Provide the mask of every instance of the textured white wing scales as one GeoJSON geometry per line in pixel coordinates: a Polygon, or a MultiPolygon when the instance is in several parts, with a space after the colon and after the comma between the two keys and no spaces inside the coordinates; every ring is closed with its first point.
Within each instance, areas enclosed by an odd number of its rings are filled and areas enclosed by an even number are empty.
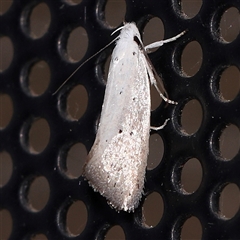
{"type": "Polygon", "coordinates": [[[122,30],[118,41],[112,55],[102,111],[98,130],[94,144],[89,154],[87,162],[84,169],[84,174],[93,188],[107,198],[110,204],[118,210],[132,211],[138,205],[142,195],[144,185],[145,171],[147,163],[149,135],[150,127],[150,91],[149,80],[147,76],[146,59],[140,50],[138,45],[134,40],[134,36],[141,37],[135,24],[126,24],[122,30]],[[134,70],[138,65],[139,71],[134,70]]]}
{"type": "MultiPolygon", "coordinates": [[[[83,174],[89,182],[92,187],[102,195],[107,198],[109,204],[118,210],[133,211],[138,205],[143,193],[145,175],[149,146],[150,118],[151,107],[150,90],[150,83],[157,87],[152,68],[145,55],[143,46],[138,29],[134,23],[128,23],[123,26],[115,47],[112,56],[99,125],[95,141],[89,153],[87,161],[85,165],[83,174]]],[[[158,91],[165,101],[176,104],[174,102],[164,97],[158,89],[158,91]]],[[[156,44],[160,45],[171,40],[165,40],[156,44]]],[[[161,129],[164,125],[158,128],[161,129]]]]}

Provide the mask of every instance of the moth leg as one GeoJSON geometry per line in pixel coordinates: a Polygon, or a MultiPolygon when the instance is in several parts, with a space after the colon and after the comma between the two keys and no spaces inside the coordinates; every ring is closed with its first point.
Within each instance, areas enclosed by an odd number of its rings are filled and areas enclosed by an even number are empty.
{"type": "MultiPolygon", "coordinates": [[[[155,69],[150,64],[150,62],[146,61],[147,70],[149,78],[151,85],[155,85],[154,86],[158,92],[161,98],[166,102],[170,104],[174,104],[177,105],[178,103],[174,101],[169,99],[165,96],[164,95],[160,90],[157,85],[157,82],[153,73],[155,73],[155,69]]],[[[156,72],[156,77],[158,77],[157,73],[156,72]]],[[[163,86],[162,87],[164,90],[166,92],[163,86]]],[[[159,81],[161,84],[160,80],[159,81]]]]}
{"type": "Polygon", "coordinates": [[[157,85],[156,81],[152,84],[154,84],[154,86],[158,92],[161,98],[166,102],[170,104],[174,104],[176,105],[179,103],[169,99],[162,94],[157,85]]]}
{"type": "Polygon", "coordinates": [[[169,118],[167,119],[166,119],[164,123],[162,123],[164,124],[158,127],[154,127],[150,126],[150,129],[153,130],[157,131],[163,129],[167,124],[167,122],[171,119],[169,118]]]}
{"type": "Polygon", "coordinates": [[[148,53],[152,51],[149,49],[157,48],[161,47],[163,44],[171,42],[176,40],[186,33],[186,31],[184,31],[179,34],[171,38],[155,42],[146,46],[145,47],[145,51],[148,53]]]}

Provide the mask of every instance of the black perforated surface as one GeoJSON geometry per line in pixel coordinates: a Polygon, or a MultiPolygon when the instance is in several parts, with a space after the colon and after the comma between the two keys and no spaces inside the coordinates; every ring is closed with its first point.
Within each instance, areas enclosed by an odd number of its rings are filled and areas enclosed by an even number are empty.
{"type": "Polygon", "coordinates": [[[62,174],[61,169],[66,158],[66,152],[74,143],[81,142],[89,152],[94,140],[96,120],[100,113],[104,92],[103,75],[102,71],[104,62],[98,59],[107,59],[108,50],[82,67],[62,89],[54,97],[52,94],[80,63],[71,64],[62,58],[69,30],[81,25],[87,31],[89,42],[88,49],[83,60],[88,58],[112,40],[111,34],[112,29],[104,25],[102,11],[104,4],[102,0],[85,0],[79,5],[70,5],[62,1],[39,1],[15,0],[7,13],[0,17],[0,34],[11,38],[14,48],[13,62],[7,70],[1,73],[0,91],[11,96],[13,103],[13,116],[8,126],[0,131],[0,151],[7,151],[11,156],[13,163],[13,171],[9,182],[0,189],[0,208],[9,210],[13,223],[10,239],[28,239],[33,234],[42,233],[49,239],[103,239],[108,229],[115,225],[120,225],[124,231],[126,239],[179,239],[182,225],[187,218],[194,216],[198,218],[202,227],[202,239],[240,239],[240,211],[230,220],[223,219],[217,214],[220,189],[227,183],[236,183],[240,188],[240,162],[239,153],[230,161],[223,161],[217,150],[221,131],[227,124],[233,124],[240,128],[240,102],[239,93],[233,101],[225,102],[220,100],[217,88],[221,69],[231,65],[240,66],[240,40],[239,36],[232,42],[228,44],[220,40],[218,32],[220,17],[227,8],[234,7],[240,10],[240,0],[204,0],[200,12],[192,19],[183,18],[176,1],[142,0],[143,1],[126,0],[127,9],[125,18],[127,22],[136,21],[141,32],[150,16],[160,17],[164,24],[165,38],[173,36],[186,29],[187,33],[176,42],[166,45],[149,56],[162,77],[169,96],[178,102],[178,106],[169,106],[165,108],[163,104],[153,112],[151,121],[155,126],[160,124],[169,116],[173,120],[159,133],[164,141],[164,154],[161,164],[153,170],[146,173],[145,194],[155,191],[161,194],[164,204],[164,211],[161,221],[153,228],[143,226],[141,209],[144,199],[134,213],[117,212],[108,206],[105,199],[93,191],[82,178],[70,179],[62,174]],[[49,64],[51,75],[49,87],[43,94],[37,97],[31,96],[23,83],[28,73],[22,69],[36,60],[44,60],[49,64]],[[31,39],[28,35],[23,20],[26,13],[40,2],[45,2],[51,11],[51,23],[47,33],[39,39],[31,39]],[[203,178],[200,186],[194,194],[185,194],[179,190],[180,173],[181,167],[190,158],[197,158],[203,167],[203,178]],[[28,211],[25,201],[30,182],[37,176],[44,176],[48,181],[50,188],[50,197],[45,207],[39,212],[28,211]],[[39,154],[33,154],[26,149],[28,141],[28,132],[34,118],[43,118],[48,122],[50,129],[50,140],[44,151],[39,154]],[[77,84],[81,84],[86,88],[89,98],[86,112],[79,121],[70,121],[66,116],[66,99],[70,90],[77,84]],[[199,130],[193,135],[184,134],[181,130],[180,121],[181,111],[185,103],[191,99],[197,99],[203,108],[203,119],[199,130]],[[180,66],[181,53],[186,44],[195,40],[202,46],[203,58],[201,69],[193,76],[188,78],[181,73],[180,66]],[[65,216],[68,206],[77,199],[83,201],[87,208],[88,218],[86,226],[80,236],[71,236],[67,233],[65,216]]]}

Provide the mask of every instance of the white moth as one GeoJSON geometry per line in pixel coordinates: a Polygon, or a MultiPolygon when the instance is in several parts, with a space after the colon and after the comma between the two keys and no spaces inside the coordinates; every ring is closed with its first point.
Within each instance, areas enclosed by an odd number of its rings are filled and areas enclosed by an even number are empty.
{"type": "MultiPolygon", "coordinates": [[[[176,40],[185,33],[183,32],[172,38],[154,43],[149,45],[144,48],[140,35],[135,23],[126,23],[123,27],[119,28],[121,31],[112,55],[100,120],[98,129],[95,141],[89,153],[87,161],[85,165],[83,174],[95,191],[97,191],[107,199],[109,204],[117,210],[133,211],[138,205],[143,193],[145,174],[149,149],[150,122],[151,105],[150,92],[150,84],[154,85],[163,99],[169,103],[175,104],[176,103],[166,98],[160,91],[157,86],[156,77],[156,73],[146,53],[148,49],[162,46],[164,43],[176,40]]],[[[163,126],[153,129],[158,130],[163,128],[168,120],[166,120],[163,126]]]]}

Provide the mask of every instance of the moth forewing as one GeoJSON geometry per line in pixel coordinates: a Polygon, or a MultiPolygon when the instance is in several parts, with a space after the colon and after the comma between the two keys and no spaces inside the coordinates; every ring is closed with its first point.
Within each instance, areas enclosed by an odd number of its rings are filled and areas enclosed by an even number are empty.
{"type": "Polygon", "coordinates": [[[93,188],[107,198],[110,204],[118,210],[133,211],[138,205],[142,195],[144,183],[146,165],[147,165],[148,148],[150,125],[150,88],[144,56],[140,50],[137,43],[133,39],[136,35],[140,36],[135,24],[126,24],[121,32],[120,37],[112,54],[105,94],[100,120],[100,122],[95,141],[91,150],[84,170],[84,174],[93,188]],[[133,71],[134,66],[138,66],[139,71],[133,71]]]}
{"type": "MultiPolygon", "coordinates": [[[[137,207],[142,196],[149,148],[150,120],[151,107],[150,90],[150,84],[154,84],[157,89],[164,100],[170,103],[176,103],[163,96],[157,87],[156,81],[155,77],[156,73],[143,47],[139,32],[135,23],[126,23],[121,29],[121,31],[112,54],[100,121],[95,141],[89,153],[87,161],[85,165],[83,174],[87,179],[92,187],[107,199],[109,204],[118,210],[133,211],[137,207]]],[[[163,128],[168,120],[166,120],[163,126],[156,128],[157,130],[163,128]]]]}

